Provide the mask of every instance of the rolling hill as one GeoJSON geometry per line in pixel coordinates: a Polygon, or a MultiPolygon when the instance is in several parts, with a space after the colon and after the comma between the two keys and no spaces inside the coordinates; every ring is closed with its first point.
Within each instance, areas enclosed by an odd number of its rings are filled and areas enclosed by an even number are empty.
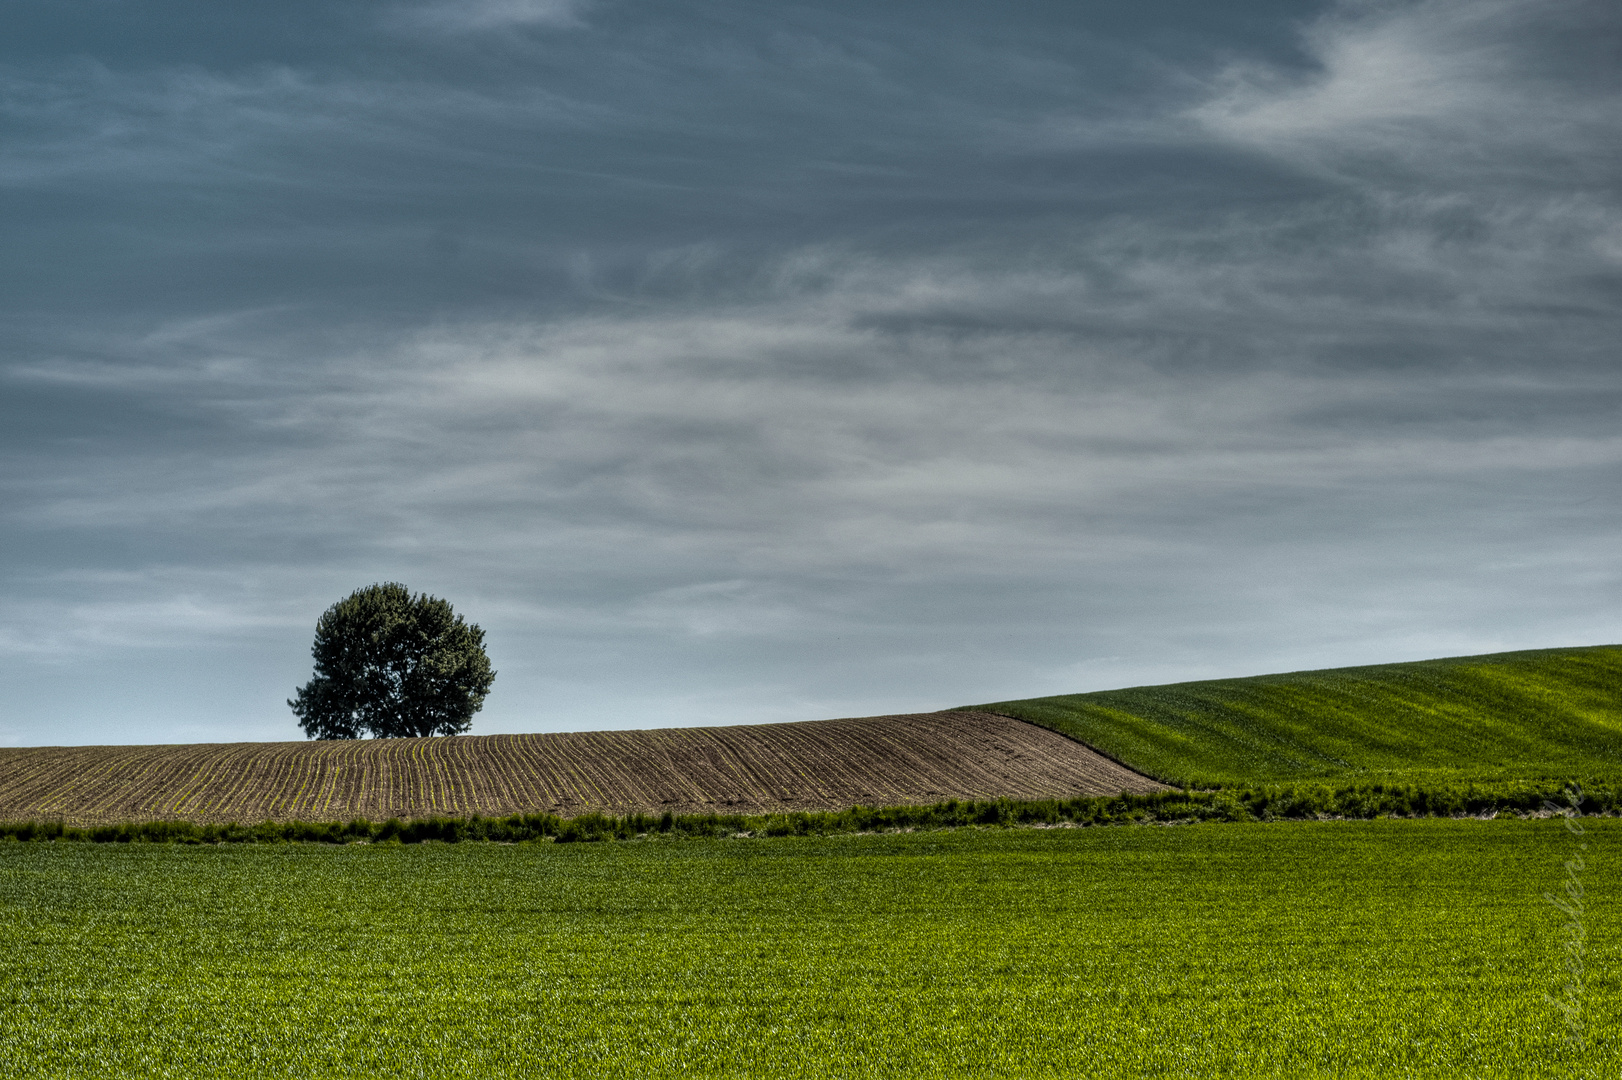
{"type": "Polygon", "coordinates": [[[978,708],[1039,724],[1076,739],[1141,773],[1177,786],[1214,787],[1301,781],[1444,783],[1522,779],[1622,777],[1622,645],[1517,652],[1145,687],[986,704],[978,708]]]}
{"type": "Polygon", "coordinates": [[[936,713],[732,727],[386,740],[0,749],[0,821],[56,821],[71,825],[153,822],[316,822],[480,814],[760,814],[993,799],[1040,800],[1164,791],[1166,786],[1254,788],[1312,782],[1342,789],[1388,783],[1456,793],[1460,785],[1579,779],[1614,788],[1622,775],[1622,645],[1512,653],[1175,684],[996,703],[936,713]]]}

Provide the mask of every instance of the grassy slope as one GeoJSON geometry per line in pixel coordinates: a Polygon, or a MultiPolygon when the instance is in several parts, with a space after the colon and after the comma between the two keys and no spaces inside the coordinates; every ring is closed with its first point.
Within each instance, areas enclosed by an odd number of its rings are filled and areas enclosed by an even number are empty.
{"type": "Polygon", "coordinates": [[[1622,1074],[1617,897],[1622,895],[1622,821],[1589,819],[1580,838],[1558,821],[1375,821],[1159,829],[985,830],[886,836],[615,845],[229,846],[0,844],[0,1076],[40,1076],[909,1076],[1612,1076],[1622,1074]],[[1579,994],[1590,1043],[1574,1052],[1545,993],[1562,993],[1567,929],[1539,894],[1559,890],[1577,843],[1587,843],[1587,977],[1579,994]]]}
{"type": "Polygon", "coordinates": [[[1622,777],[1622,645],[1544,650],[1177,684],[998,703],[978,707],[1028,720],[1071,736],[1158,780],[1190,786],[1240,785],[1311,780],[1427,783],[1506,779],[1622,777]]]}

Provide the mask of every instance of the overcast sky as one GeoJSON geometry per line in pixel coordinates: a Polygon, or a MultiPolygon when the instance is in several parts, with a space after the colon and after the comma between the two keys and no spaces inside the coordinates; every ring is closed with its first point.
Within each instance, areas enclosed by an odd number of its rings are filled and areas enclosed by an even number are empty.
{"type": "Polygon", "coordinates": [[[392,580],[444,597],[484,630],[498,678],[474,733],[773,721],[882,713],[1184,679],[1622,640],[1622,9],[1612,0],[1435,0],[1341,4],[1186,0],[775,4],[675,0],[197,3],[37,0],[10,6],[0,48],[0,744],[288,740],[302,736],[284,700],[311,675],[310,643],[319,613],[358,586],[392,580]]]}

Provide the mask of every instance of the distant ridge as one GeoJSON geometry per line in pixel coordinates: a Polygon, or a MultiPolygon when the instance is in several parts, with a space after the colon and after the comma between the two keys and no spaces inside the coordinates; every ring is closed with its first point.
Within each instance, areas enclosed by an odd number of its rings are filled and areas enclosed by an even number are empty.
{"type": "Polygon", "coordinates": [[[1311,780],[1435,783],[1557,778],[1622,778],[1622,645],[1606,645],[1504,653],[1153,686],[986,704],[978,708],[1040,724],[1078,740],[1143,774],[1180,786],[1210,787],[1311,780]]]}

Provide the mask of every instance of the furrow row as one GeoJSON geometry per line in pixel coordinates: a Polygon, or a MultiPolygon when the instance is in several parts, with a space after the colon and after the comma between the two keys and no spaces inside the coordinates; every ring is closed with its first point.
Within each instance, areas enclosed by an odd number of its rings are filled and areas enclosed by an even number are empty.
{"type": "Polygon", "coordinates": [[[735,727],[423,739],[173,746],[0,749],[0,819],[62,819],[76,823],[172,819],[206,822],[407,817],[441,814],[540,812],[757,812],[1000,797],[1035,798],[1152,790],[1160,786],[1051,731],[992,713],[957,712],[735,727]]]}

